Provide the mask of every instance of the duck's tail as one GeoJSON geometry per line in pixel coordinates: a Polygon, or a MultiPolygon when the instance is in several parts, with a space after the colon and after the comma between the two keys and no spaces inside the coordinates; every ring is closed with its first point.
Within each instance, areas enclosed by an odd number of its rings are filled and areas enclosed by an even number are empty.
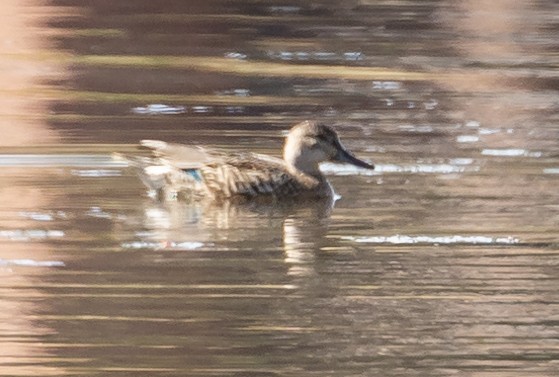
{"type": "Polygon", "coordinates": [[[169,168],[161,163],[158,158],[139,156],[134,156],[117,153],[112,153],[113,160],[124,162],[135,171],[138,176],[150,192],[158,192],[165,186],[165,174],[169,173],[169,168]]]}
{"type": "Polygon", "coordinates": [[[142,182],[148,189],[148,196],[157,198],[161,200],[166,200],[175,199],[179,196],[192,196],[197,194],[202,188],[201,178],[197,169],[185,169],[175,166],[166,159],[158,157],[132,156],[119,153],[113,153],[113,159],[120,162],[124,162],[135,171],[142,182]]]}

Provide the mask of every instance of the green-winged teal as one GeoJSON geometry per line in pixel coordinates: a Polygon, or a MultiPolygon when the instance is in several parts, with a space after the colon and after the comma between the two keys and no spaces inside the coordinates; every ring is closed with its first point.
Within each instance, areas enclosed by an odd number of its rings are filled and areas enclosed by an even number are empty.
{"type": "Polygon", "coordinates": [[[343,147],[335,131],[331,127],[309,121],[304,121],[294,126],[289,132],[284,148],[282,159],[260,154],[245,152],[226,153],[195,146],[166,143],[162,141],[148,140],[141,141],[142,146],[151,150],[154,157],[132,159],[131,164],[139,169],[142,180],[152,192],[163,198],[180,196],[192,199],[210,198],[214,200],[235,199],[250,199],[264,197],[279,199],[296,198],[332,198],[334,193],[330,184],[319,168],[319,163],[328,161],[348,164],[367,169],[374,169],[374,166],[355,157],[343,147]]]}

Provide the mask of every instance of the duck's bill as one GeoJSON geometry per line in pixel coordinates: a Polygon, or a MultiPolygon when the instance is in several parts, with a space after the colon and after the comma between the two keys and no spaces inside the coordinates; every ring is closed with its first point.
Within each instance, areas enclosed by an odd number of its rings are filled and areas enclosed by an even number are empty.
{"type": "Polygon", "coordinates": [[[366,162],[357,158],[351,154],[351,153],[344,149],[340,149],[334,160],[335,161],[341,163],[347,163],[361,168],[370,169],[374,169],[374,165],[366,162]]]}

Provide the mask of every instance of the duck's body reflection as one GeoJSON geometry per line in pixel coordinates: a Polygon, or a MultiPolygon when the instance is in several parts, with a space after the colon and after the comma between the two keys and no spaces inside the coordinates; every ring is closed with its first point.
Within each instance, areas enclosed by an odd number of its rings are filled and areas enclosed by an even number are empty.
{"type": "Polygon", "coordinates": [[[280,249],[290,275],[307,275],[313,272],[312,261],[324,243],[330,217],[335,201],[332,197],[314,201],[293,201],[278,203],[263,203],[251,202],[243,203],[202,201],[190,203],[180,202],[163,202],[145,201],[145,226],[148,231],[144,234],[152,240],[162,244],[200,243],[210,245],[214,248],[232,249],[237,245],[240,250],[250,246],[255,250],[262,249],[280,249]]]}

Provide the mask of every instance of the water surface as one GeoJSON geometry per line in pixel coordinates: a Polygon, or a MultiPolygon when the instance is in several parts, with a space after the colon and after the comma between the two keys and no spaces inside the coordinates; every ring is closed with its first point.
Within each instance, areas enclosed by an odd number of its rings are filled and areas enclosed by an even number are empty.
{"type": "Polygon", "coordinates": [[[559,183],[556,6],[554,2],[475,1],[333,2],[296,3],[228,1],[138,2],[64,1],[4,5],[12,26],[3,32],[5,87],[0,93],[4,135],[0,142],[0,306],[0,375],[193,376],[502,376],[557,375],[559,338],[558,326],[559,183]],[[212,205],[205,203],[160,203],[149,198],[131,168],[111,158],[113,152],[138,153],[137,142],[144,138],[204,144],[229,150],[245,149],[279,156],[286,129],[303,119],[319,119],[337,127],[347,148],[378,166],[373,172],[329,164],[322,166],[340,197],[332,208],[327,202],[296,206],[212,205]]]}

